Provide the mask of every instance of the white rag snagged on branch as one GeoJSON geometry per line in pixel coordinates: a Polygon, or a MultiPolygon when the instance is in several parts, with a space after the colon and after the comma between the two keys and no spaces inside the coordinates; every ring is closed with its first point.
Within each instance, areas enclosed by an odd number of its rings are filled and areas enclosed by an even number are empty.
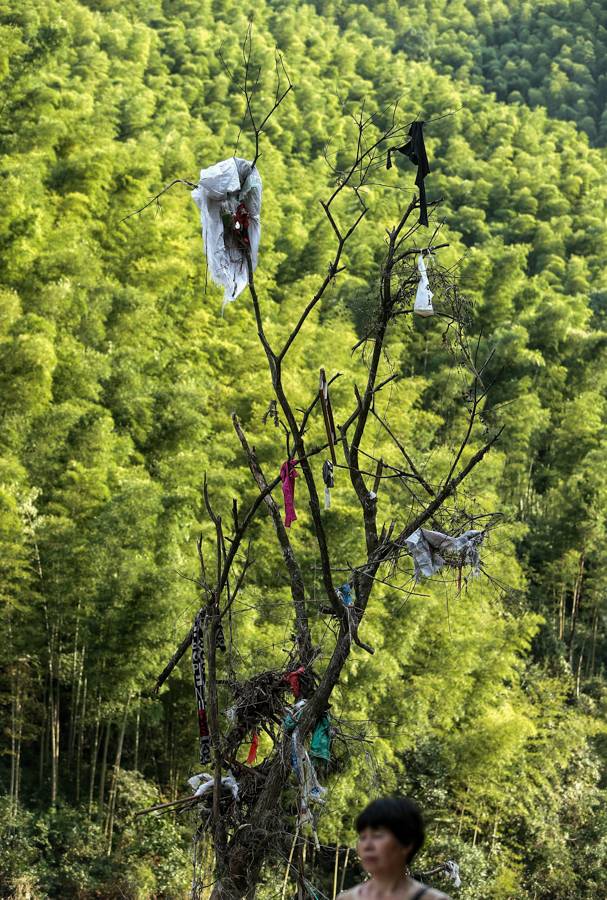
{"type": "MultiPolygon", "coordinates": [[[[213,791],[214,783],[214,777],[208,773],[201,773],[188,779],[188,783],[195,793],[194,796],[201,797],[213,791]]],[[[221,784],[222,788],[230,791],[234,799],[238,801],[239,791],[239,786],[232,774],[221,778],[221,784]]]]}
{"type": "Polygon", "coordinates": [[[252,269],[256,269],[260,236],[260,217],[262,194],[262,183],[257,168],[244,159],[233,157],[201,170],[198,185],[192,192],[192,198],[200,210],[203,239],[209,272],[214,283],[224,287],[224,303],[233,302],[248,284],[246,253],[250,252],[252,269]]]}
{"type": "Polygon", "coordinates": [[[453,881],[455,888],[461,888],[461,880],[459,866],[455,861],[449,860],[444,863],[444,870],[446,875],[449,879],[453,881]]]}
{"type": "Polygon", "coordinates": [[[420,277],[418,285],[414,306],[414,313],[423,317],[432,316],[434,313],[431,300],[434,295],[430,289],[425,263],[423,258],[423,254],[419,253],[417,264],[420,277]]]}
{"type": "Polygon", "coordinates": [[[414,563],[414,573],[416,581],[423,577],[430,577],[440,571],[447,562],[452,562],[461,566],[467,565],[472,567],[472,574],[478,575],[480,571],[480,547],[484,537],[485,531],[471,529],[456,538],[440,532],[419,528],[404,541],[414,563]]]}

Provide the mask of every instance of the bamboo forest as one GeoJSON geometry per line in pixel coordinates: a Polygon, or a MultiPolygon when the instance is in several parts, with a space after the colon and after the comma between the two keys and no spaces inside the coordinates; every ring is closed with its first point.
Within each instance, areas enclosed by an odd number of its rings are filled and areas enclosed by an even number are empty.
{"type": "Polygon", "coordinates": [[[239,900],[336,900],[337,896],[379,898],[358,850],[356,816],[375,798],[410,797],[424,813],[425,843],[402,877],[427,887],[385,897],[467,900],[588,900],[607,897],[607,280],[607,3],[596,0],[255,0],[6,0],[0,6],[0,167],[0,896],[17,900],[239,900]]]}

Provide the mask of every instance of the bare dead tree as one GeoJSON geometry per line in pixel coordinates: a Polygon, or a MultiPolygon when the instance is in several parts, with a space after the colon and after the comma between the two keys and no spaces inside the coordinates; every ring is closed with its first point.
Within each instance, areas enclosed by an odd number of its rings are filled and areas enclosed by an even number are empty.
{"type": "MultiPolygon", "coordinates": [[[[335,239],[333,252],[327,271],[281,347],[273,347],[264,328],[263,298],[258,294],[250,254],[246,252],[249,290],[259,340],[264,352],[275,399],[269,413],[284,429],[305,485],[323,585],[319,607],[334,623],[334,638],[328,662],[322,664],[308,620],[306,590],[302,567],[274,496],[281,479],[267,476],[241,422],[233,415],[233,427],[258,495],[242,516],[235,499],[229,525],[219,514],[205,478],[204,504],[215,535],[212,548],[198,544],[207,672],[206,699],[213,765],[213,789],[203,804],[192,796],[168,805],[198,808],[199,832],[211,836],[215,859],[212,900],[252,897],[263,867],[275,851],[287,857],[295,821],[295,837],[288,857],[302,891],[305,879],[301,834],[302,802],[295,810],[284,800],[291,777],[292,738],[281,728],[285,710],[286,674],[298,669],[309,674],[305,701],[296,724],[303,741],[323,715],[355,644],[370,654],[375,651],[361,639],[360,631],[376,583],[389,584],[407,551],[406,541],[419,527],[437,522],[446,503],[499,439],[500,431],[485,432],[485,440],[472,455],[467,452],[480,419],[489,386],[485,382],[488,360],[479,360],[479,340],[471,347],[466,330],[469,311],[453,273],[435,266],[433,280],[439,316],[445,324],[444,337],[468,375],[468,426],[441,482],[432,485],[415,465],[412,454],[376,407],[376,398],[397,375],[382,379],[379,374],[389,329],[411,313],[418,280],[416,256],[435,252],[448,244],[438,242],[439,222],[427,242],[422,241],[417,215],[421,199],[415,195],[386,233],[384,254],[374,290],[373,315],[367,332],[356,346],[369,354],[364,388],[354,387],[353,410],[337,427],[336,444],[342,451],[354,501],[360,509],[360,525],[365,547],[364,557],[350,568],[355,604],[346,606],[334,582],[331,552],[311,461],[329,445],[308,446],[307,431],[310,418],[317,410],[319,395],[311,397],[306,410],[296,410],[282,380],[286,361],[307,320],[345,267],[345,252],[368,211],[363,194],[392,147],[406,139],[410,123],[399,121],[398,105],[367,116],[363,106],[355,116],[356,140],[347,163],[342,151],[339,168],[326,153],[334,184],[320,204],[335,239]],[[241,558],[250,525],[264,509],[272,523],[291,592],[294,642],[286,671],[267,670],[244,681],[219,679],[218,636],[244,584],[251,561],[249,547],[241,558]],[[385,478],[400,486],[412,510],[407,522],[378,524],[379,491],[385,478]],[[245,735],[255,727],[270,735],[274,750],[257,766],[245,766],[235,756],[245,735]],[[362,446],[370,419],[379,422],[403,464],[377,459],[362,446]],[[220,725],[220,691],[231,693],[232,721],[227,730],[220,725]],[[221,780],[229,770],[240,782],[238,801],[230,796],[221,780]]],[[[250,30],[243,46],[244,78],[234,82],[242,92],[254,140],[256,166],[262,130],[293,87],[279,56],[276,63],[277,83],[273,107],[264,115],[253,111],[261,73],[252,63],[250,30]]],[[[154,690],[158,691],[193,641],[190,629],[157,680],[154,690]]],[[[432,220],[438,202],[428,204],[432,220]]]]}

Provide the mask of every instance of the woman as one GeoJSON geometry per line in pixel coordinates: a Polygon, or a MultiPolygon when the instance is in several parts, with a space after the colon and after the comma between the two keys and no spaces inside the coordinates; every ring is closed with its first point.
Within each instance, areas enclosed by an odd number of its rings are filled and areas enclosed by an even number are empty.
{"type": "Polygon", "coordinates": [[[444,893],[427,887],[413,879],[408,872],[411,861],[424,842],[424,825],[420,811],[416,804],[404,797],[392,797],[375,800],[366,807],[356,820],[356,829],[359,835],[357,849],[363,867],[371,876],[369,880],[341,894],[339,900],[412,900],[450,900],[444,893]]]}

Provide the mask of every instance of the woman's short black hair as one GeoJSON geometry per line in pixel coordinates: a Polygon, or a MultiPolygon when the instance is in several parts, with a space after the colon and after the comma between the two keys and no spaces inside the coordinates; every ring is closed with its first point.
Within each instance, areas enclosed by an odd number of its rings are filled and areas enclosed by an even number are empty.
{"type": "Polygon", "coordinates": [[[411,845],[412,849],[408,861],[409,863],[422,846],[425,838],[425,828],[421,812],[416,803],[406,797],[398,796],[375,799],[360,813],[355,822],[356,831],[360,834],[364,829],[383,827],[391,831],[400,843],[404,846],[411,845]]]}

